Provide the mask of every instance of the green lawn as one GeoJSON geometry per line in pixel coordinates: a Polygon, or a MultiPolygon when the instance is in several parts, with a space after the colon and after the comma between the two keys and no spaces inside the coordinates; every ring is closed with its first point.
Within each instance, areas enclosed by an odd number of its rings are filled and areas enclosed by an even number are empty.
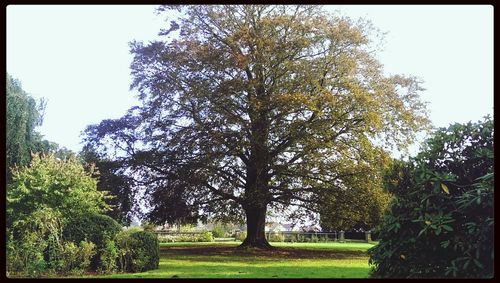
{"type": "Polygon", "coordinates": [[[218,242],[214,243],[161,243],[161,255],[159,269],[140,273],[115,274],[101,277],[108,278],[367,278],[369,271],[367,251],[374,244],[362,243],[271,243],[278,249],[271,251],[261,251],[257,250],[239,251],[234,248],[241,242],[218,242]]]}

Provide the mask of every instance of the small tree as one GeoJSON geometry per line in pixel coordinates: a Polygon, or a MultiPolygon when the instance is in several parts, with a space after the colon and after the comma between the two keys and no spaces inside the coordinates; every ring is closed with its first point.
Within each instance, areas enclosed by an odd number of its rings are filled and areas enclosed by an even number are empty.
{"type": "Polygon", "coordinates": [[[52,154],[47,155],[33,155],[30,166],[15,167],[12,171],[13,175],[12,183],[7,186],[7,222],[8,226],[17,221],[21,221],[29,219],[33,213],[43,206],[54,210],[61,214],[62,219],[68,220],[78,215],[89,213],[100,213],[109,208],[105,201],[108,196],[106,192],[97,191],[96,186],[96,180],[91,177],[89,173],[86,173],[82,165],[74,158],[70,158],[66,160],[59,160],[52,154]]]}
{"type": "MultiPolygon", "coordinates": [[[[104,202],[108,194],[96,190],[96,181],[90,175],[84,171],[83,167],[74,157],[64,160],[59,160],[53,153],[48,155],[33,155],[30,166],[13,167],[12,172],[12,181],[7,187],[7,256],[9,260],[8,270],[12,271],[23,272],[30,276],[39,276],[48,269],[59,271],[74,267],[77,257],[86,262],[92,253],[89,242],[80,247],[82,252],[77,252],[77,245],[82,243],[64,242],[62,231],[65,224],[79,216],[91,213],[103,213],[109,206],[104,202]]],[[[82,263],[80,267],[86,268],[87,263],[82,263]]]]}
{"type": "Polygon", "coordinates": [[[446,129],[441,128],[428,140],[424,151],[409,163],[397,162],[392,171],[386,178],[386,184],[395,197],[389,212],[380,228],[380,243],[370,250],[370,263],[374,265],[373,277],[421,278],[426,277],[461,277],[484,278],[493,276],[493,225],[494,221],[493,206],[493,192],[494,188],[493,171],[493,121],[487,116],[484,121],[477,123],[455,124],[446,129]]]}

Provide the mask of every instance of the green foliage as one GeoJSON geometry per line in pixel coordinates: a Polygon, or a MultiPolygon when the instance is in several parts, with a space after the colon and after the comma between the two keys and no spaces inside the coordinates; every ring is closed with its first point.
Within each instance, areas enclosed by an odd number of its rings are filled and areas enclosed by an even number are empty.
{"type": "Polygon", "coordinates": [[[136,246],[134,250],[135,250],[138,259],[142,259],[142,263],[140,267],[140,271],[150,270],[158,268],[159,260],[159,243],[156,235],[152,233],[144,231],[139,232],[131,233],[131,237],[136,240],[139,246],[136,246]]]}
{"type": "Polygon", "coordinates": [[[318,243],[319,241],[319,237],[318,239],[317,235],[313,235],[315,234],[311,235],[311,242],[314,243],[318,243]]]}
{"type": "Polygon", "coordinates": [[[154,231],[156,226],[152,223],[148,223],[146,222],[141,225],[144,231],[152,232],[154,231]]]}
{"type": "Polygon", "coordinates": [[[221,223],[215,223],[212,230],[213,237],[218,238],[222,238],[226,237],[229,231],[229,229],[228,225],[221,223]]]}
{"type": "Polygon", "coordinates": [[[206,231],[202,233],[200,238],[199,241],[206,242],[213,242],[214,240],[214,238],[212,232],[206,231]]]}
{"type": "Polygon", "coordinates": [[[79,154],[79,156],[83,163],[85,168],[92,176],[98,180],[97,185],[97,189],[100,191],[106,191],[113,195],[113,197],[107,201],[111,209],[105,213],[123,225],[129,225],[131,221],[131,216],[130,212],[133,206],[134,200],[131,191],[131,183],[130,179],[118,173],[120,167],[118,163],[102,157],[90,148],[85,145],[83,149],[79,154]]]}
{"type": "Polygon", "coordinates": [[[170,242],[213,242],[214,238],[212,232],[211,232],[206,231],[201,233],[183,234],[177,234],[159,235],[158,240],[163,243],[170,242]]]}
{"type": "Polygon", "coordinates": [[[195,225],[191,224],[187,223],[189,224],[186,224],[178,226],[179,229],[177,230],[180,232],[191,232],[195,231],[195,225]]]}
{"type": "Polygon", "coordinates": [[[137,232],[142,231],[137,229],[128,229],[120,231],[115,238],[116,244],[119,248],[118,259],[118,266],[119,270],[123,271],[132,270],[133,260],[134,248],[137,244],[135,239],[133,239],[130,235],[137,232]]]}
{"type": "Polygon", "coordinates": [[[283,234],[281,233],[271,233],[268,240],[270,242],[284,242],[285,240],[285,238],[283,234]]]}
{"type": "Polygon", "coordinates": [[[245,232],[241,232],[237,234],[235,238],[238,241],[244,241],[247,235],[247,233],[245,232]]]}
{"type": "Polygon", "coordinates": [[[7,74],[6,106],[6,151],[7,181],[11,182],[11,169],[17,166],[26,166],[31,162],[31,153],[53,153],[59,158],[63,159],[76,156],[75,154],[66,148],[60,148],[56,143],[45,140],[41,134],[34,130],[42,124],[44,111],[47,103],[42,99],[37,101],[22,89],[20,81],[7,74]]]}
{"type": "Polygon", "coordinates": [[[80,262],[79,267],[81,271],[85,271],[89,269],[91,264],[91,260],[96,253],[96,245],[93,243],[89,241],[81,241],[79,247],[78,257],[80,262]]]}
{"type": "Polygon", "coordinates": [[[306,238],[307,239],[304,235],[298,234],[296,236],[296,242],[306,242],[306,238]]]}
{"type": "Polygon", "coordinates": [[[7,225],[9,226],[16,222],[24,221],[30,218],[33,212],[40,208],[42,205],[57,211],[61,214],[62,221],[66,221],[83,214],[90,213],[99,213],[108,208],[105,202],[106,193],[97,191],[96,186],[96,181],[88,174],[84,170],[82,166],[76,159],[72,158],[65,160],[59,160],[52,154],[47,155],[34,155],[32,160],[30,166],[17,167],[12,172],[13,178],[11,183],[7,187],[7,225]]]}
{"type": "Polygon", "coordinates": [[[66,273],[73,271],[78,268],[78,265],[80,261],[79,256],[79,247],[75,243],[71,242],[62,242],[54,258],[57,258],[57,267],[55,270],[59,272],[66,273]]]}
{"type": "Polygon", "coordinates": [[[153,269],[157,269],[159,264],[159,242],[156,235],[150,232],[142,231],[124,230],[117,235],[116,240],[119,250],[119,256],[118,261],[120,270],[127,272],[140,272],[153,269]]]}
{"type": "MultiPolygon", "coordinates": [[[[93,257],[91,266],[94,270],[98,268],[105,272],[113,269],[110,258],[115,255],[110,242],[122,229],[121,225],[108,216],[99,214],[89,213],[72,219],[64,228],[63,235],[66,239],[77,243],[86,240],[93,242],[96,245],[97,251],[93,257]],[[104,263],[102,259],[108,260],[104,263]]],[[[116,260],[117,255],[115,257],[116,260]]]]}
{"type": "MultiPolygon", "coordinates": [[[[61,271],[64,267],[65,263],[62,257],[64,250],[64,244],[55,233],[48,236],[47,243],[47,247],[44,252],[44,257],[47,264],[47,268],[51,270],[57,271],[61,271]]],[[[69,246],[67,257],[74,257],[73,252],[69,246]]]]}
{"type": "Polygon", "coordinates": [[[37,136],[34,128],[42,123],[42,116],[45,106],[43,101],[38,102],[23,90],[19,81],[7,74],[6,108],[6,161],[8,176],[10,175],[10,167],[17,166],[24,166],[29,164],[31,159],[31,154],[37,141],[37,136]]]}
{"type": "Polygon", "coordinates": [[[104,215],[90,213],[90,214],[83,215],[73,219],[65,226],[63,234],[66,239],[78,242],[82,241],[86,239],[95,243],[99,249],[100,248],[104,247],[106,241],[114,238],[123,228],[113,219],[108,216],[104,215]]]}
{"type": "Polygon", "coordinates": [[[409,163],[397,162],[392,171],[388,173],[385,180],[388,188],[395,196],[390,208],[389,212],[379,230],[380,243],[369,251],[374,277],[423,278],[435,277],[474,278],[489,278],[493,276],[493,227],[494,223],[493,204],[494,176],[493,171],[493,121],[488,117],[483,121],[477,123],[455,124],[438,130],[427,142],[423,151],[409,163]]]}
{"type": "Polygon", "coordinates": [[[221,238],[225,237],[226,232],[223,228],[222,226],[218,225],[216,227],[215,225],[211,232],[215,238],[221,238]]]}
{"type": "Polygon", "coordinates": [[[104,244],[104,246],[100,249],[99,254],[99,266],[97,269],[98,272],[106,274],[107,273],[113,273],[117,268],[117,260],[119,255],[119,251],[115,244],[114,240],[110,240],[106,237],[104,244]]]}
{"type": "Polygon", "coordinates": [[[304,243],[324,243],[331,242],[334,240],[327,237],[329,236],[318,234],[320,235],[312,234],[308,234],[292,233],[290,234],[283,234],[283,241],[279,241],[281,242],[304,243]]]}
{"type": "Polygon", "coordinates": [[[383,188],[382,175],[384,168],[382,165],[381,168],[374,168],[363,176],[352,176],[351,180],[345,185],[349,188],[345,190],[332,191],[329,195],[326,195],[320,207],[320,225],[323,230],[330,231],[349,230],[355,228],[370,229],[378,225],[382,220],[383,216],[386,211],[391,198],[390,194],[383,188]]]}
{"type": "MultiPolygon", "coordinates": [[[[67,229],[66,223],[74,222],[81,217],[86,217],[95,213],[102,212],[107,208],[105,201],[106,193],[96,191],[96,181],[88,174],[84,170],[81,164],[73,157],[63,160],[58,159],[54,154],[47,155],[33,155],[30,166],[15,167],[12,172],[12,181],[7,187],[7,242],[9,262],[8,267],[9,271],[35,277],[51,273],[80,273],[88,269],[89,257],[96,253],[95,244],[84,240],[95,241],[90,235],[67,237],[62,230],[69,231],[75,227],[67,229]]],[[[108,227],[104,226],[89,234],[101,233],[108,227]]],[[[87,223],[79,223],[81,230],[90,227],[87,223]]],[[[114,222],[116,226],[120,229],[119,225],[114,222]]]]}
{"type": "Polygon", "coordinates": [[[49,238],[60,240],[61,227],[60,218],[60,214],[56,211],[50,208],[45,207],[31,213],[31,217],[25,220],[14,222],[7,232],[7,267],[8,271],[22,273],[26,276],[31,277],[37,277],[41,275],[51,268],[50,263],[48,264],[45,259],[45,254],[49,245],[49,238]]]}
{"type": "Polygon", "coordinates": [[[80,274],[88,268],[90,262],[90,258],[95,252],[95,245],[91,242],[82,241],[79,246],[72,242],[63,240],[61,236],[62,230],[60,214],[52,209],[48,208],[43,208],[32,213],[32,217],[28,220],[23,222],[17,222],[13,228],[17,233],[12,233],[8,230],[7,249],[7,260],[8,258],[7,270],[15,274],[19,274],[29,277],[39,277],[50,273],[73,274],[80,274]]]}

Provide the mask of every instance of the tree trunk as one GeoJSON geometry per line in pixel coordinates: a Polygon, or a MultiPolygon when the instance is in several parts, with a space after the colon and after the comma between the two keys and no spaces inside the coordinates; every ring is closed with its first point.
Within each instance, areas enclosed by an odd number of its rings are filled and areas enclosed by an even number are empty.
{"type": "Polygon", "coordinates": [[[270,124],[268,110],[261,106],[269,104],[269,98],[266,94],[262,77],[257,73],[256,80],[262,82],[261,84],[256,86],[253,94],[249,90],[249,101],[253,101],[249,106],[249,114],[251,122],[250,153],[247,164],[246,173],[246,179],[243,208],[245,212],[247,220],[247,237],[239,247],[243,249],[248,248],[273,249],[265,237],[265,229],[267,206],[271,199],[268,186],[270,178],[268,174],[269,156],[269,149],[268,145],[270,124]]]}
{"type": "Polygon", "coordinates": [[[243,242],[238,248],[243,249],[250,248],[271,249],[273,248],[266,239],[265,234],[265,221],[267,209],[265,205],[264,207],[257,207],[245,208],[245,210],[247,221],[247,234],[246,238],[243,242]]]}

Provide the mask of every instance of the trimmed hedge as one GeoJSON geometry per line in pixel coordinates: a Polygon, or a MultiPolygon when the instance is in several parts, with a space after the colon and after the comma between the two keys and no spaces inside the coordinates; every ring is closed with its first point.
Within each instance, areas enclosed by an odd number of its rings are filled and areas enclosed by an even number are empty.
{"type": "Polygon", "coordinates": [[[144,231],[140,231],[131,234],[131,238],[136,240],[136,245],[134,249],[137,260],[143,260],[143,265],[140,271],[144,271],[153,269],[157,269],[159,264],[159,243],[156,235],[150,232],[144,231]]]}
{"type": "Polygon", "coordinates": [[[101,257],[102,251],[106,249],[107,242],[114,239],[115,237],[122,229],[121,225],[109,216],[97,214],[86,214],[71,220],[66,226],[63,231],[63,237],[67,240],[79,243],[85,240],[93,242],[96,246],[98,252],[92,257],[91,268],[95,270],[102,267],[101,257]]]}
{"type": "Polygon", "coordinates": [[[147,231],[127,231],[127,230],[119,233],[116,238],[120,253],[118,260],[119,262],[119,267],[122,271],[129,272],[141,272],[158,268],[159,262],[159,242],[156,235],[147,231]]]}

